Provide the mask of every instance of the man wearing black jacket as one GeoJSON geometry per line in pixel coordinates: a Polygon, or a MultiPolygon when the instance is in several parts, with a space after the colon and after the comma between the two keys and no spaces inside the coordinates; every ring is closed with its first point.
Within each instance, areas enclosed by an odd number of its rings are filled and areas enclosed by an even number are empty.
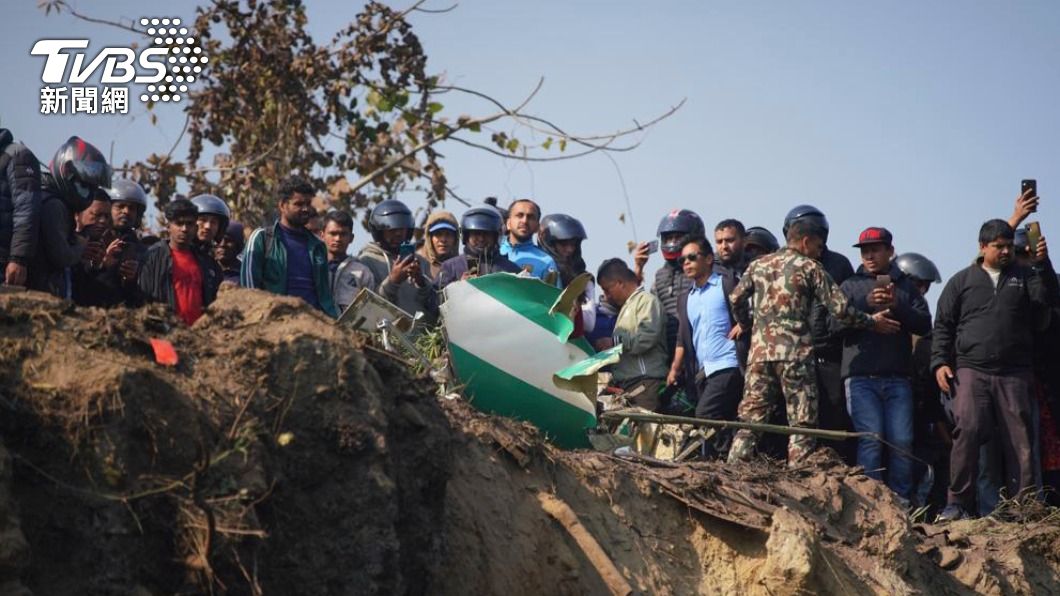
{"type": "Polygon", "coordinates": [[[41,178],[39,162],[32,152],[23,145],[14,141],[12,133],[6,129],[0,129],[0,283],[18,286],[26,286],[28,267],[36,253],[37,247],[41,199],[41,178]]]}
{"type": "Polygon", "coordinates": [[[90,243],[75,233],[76,224],[75,215],[89,207],[94,197],[111,186],[112,171],[99,149],[74,135],[59,147],[48,166],[48,172],[42,174],[40,213],[36,251],[28,271],[27,287],[32,290],[45,291],[62,298],[71,298],[70,268],[80,262],[96,262],[103,258],[104,247],[97,243],[90,243]]]}
{"type": "Polygon", "coordinates": [[[141,291],[148,301],[166,303],[189,327],[201,316],[206,307],[215,300],[222,278],[221,269],[212,256],[201,253],[196,246],[198,209],[187,199],[177,199],[167,204],[165,211],[170,241],[157,243],[149,249],[139,273],[138,284],[141,291]]]}
{"type": "Polygon", "coordinates": [[[954,396],[952,407],[956,425],[952,450],[948,505],[939,518],[949,520],[967,517],[974,507],[980,445],[998,428],[997,437],[1004,453],[1006,485],[1011,496],[1035,485],[1032,451],[1033,350],[1036,319],[1040,313],[1060,302],[1060,291],[1043,237],[1037,244],[1032,268],[1013,263],[1013,228],[1003,220],[990,220],[983,224],[979,234],[980,256],[976,262],[950,279],[939,300],[934,330],[932,365],[940,390],[954,396]]]}
{"type": "MultiPolygon", "coordinates": [[[[912,366],[912,334],[925,335],[931,328],[931,317],[927,304],[915,285],[893,262],[894,251],[892,234],[884,228],[870,227],[862,232],[855,247],[860,249],[862,264],[855,274],[842,283],[841,289],[857,309],[869,313],[887,310],[901,325],[901,330],[892,336],[854,330],[845,336],[841,372],[846,384],[848,409],[855,431],[874,433],[884,438],[888,443],[887,484],[894,492],[907,501],[912,499],[913,465],[909,456],[913,448],[913,420],[914,404],[910,373],[912,366]]],[[[882,480],[883,445],[875,439],[862,438],[858,441],[857,462],[868,476],[882,480]]]]}

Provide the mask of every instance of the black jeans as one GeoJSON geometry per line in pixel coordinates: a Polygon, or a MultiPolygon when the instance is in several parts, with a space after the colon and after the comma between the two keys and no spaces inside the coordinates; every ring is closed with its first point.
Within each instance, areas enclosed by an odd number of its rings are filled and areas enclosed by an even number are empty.
{"type": "MultiPolygon", "coordinates": [[[[744,378],[739,368],[734,367],[720,370],[697,382],[698,398],[695,411],[696,418],[718,420],[736,420],[738,407],[743,395],[744,378]]],[[[705,445],[705,457],[710,458],[724,456],[730,445],[732,437],[732,429],[717,429],[713,439],[705,445]]]]}

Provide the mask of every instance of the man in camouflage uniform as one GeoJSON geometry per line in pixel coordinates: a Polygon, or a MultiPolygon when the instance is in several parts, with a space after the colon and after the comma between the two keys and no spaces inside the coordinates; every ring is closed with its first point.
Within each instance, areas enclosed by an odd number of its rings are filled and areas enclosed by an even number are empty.
{"type": "MultiPolygon", "coordinates": [[[[898,323],[886,317],[887,310],[870,315],[850,306],[847,299],[817,260],[824,245],[824,230],[820,224],[809,220],[799,220],[792,223],[787,232],[788,245],[779,251],[759,258],[751,264],[730,297],[740,329],[737,334],[752,328],[751,346],[746,374],[744,396],[737,413],[742,422],[766,423],[780,398],[785,400],[789,424],[794,427],[812,428],[817,426],[818,400],[811,333],[811,315],[814,302],[822,303],[838,321],[852,328],[869,329],[881,333],[895,333],[899,327],[898,323]],[[751,301],[754,296],[752,320],[751,301]]],[[[741,429],[736,435],[729,456],[730,463],[749,459],[755,451],[758,433],[741,429]]],[[[796,434],[789,437],[788,465],[795,465],[814,449],[815,441],[807,435],[796,434]]]]}

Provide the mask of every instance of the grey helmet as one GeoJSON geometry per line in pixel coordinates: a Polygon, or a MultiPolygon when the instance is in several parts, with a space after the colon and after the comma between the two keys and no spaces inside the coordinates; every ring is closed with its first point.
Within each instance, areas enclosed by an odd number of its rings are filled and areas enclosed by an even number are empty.
{"type": "Polygon", "coordinates": [[[483,231],[497,234],[498,236],[502,233],[503,225],[503,220],[499,211],[495,208],[491,206],[483,206],[470,209],[463,214],[461,218],[461,228],[463,235],[463,240],[466,245],[467,239],[467,233],[473,231],[483,231]]]}
{"type": "Polygon", "coordinates": [[[469,209],[461,216],[461,232],[465,255],[488,261],[495,260],[499,252],[499,238],[503,229],[504,223],[499,210],[489,205],[469,209]],[[495,235],[492,244],[485,249],[476,249],[469,245],[469,236],[472,231],[486,232],[495,235]]]}
{"type": "Polygon", "coordinates": [[[369,228],[374,241],[382,245],[384,245],[383,232],[392,229],[403,229],[407,231],[405,241],[412,238],[416,225],[412,212],[403,202],[392,199],[388,199],[381,202],[372,209],[369,219],[369,228]]]}
{"type": "Polygon", "coordinates": [[[141,213],[148,208],[147,195],[142,186],[135,181],[124,178],[113,179],[111,188],[105,189],[110,198],[111,202],[124,202],[136,204],[141,207],[141,213]]]}
{"type": "Polygon", "coordinates": [[[569,215],[563,214],[552,214],[544,216],[540,223],[541,230],[540,235],[543,244],[551,244],[556,241],[573,240],[587,240],[587,234],[582,223],[577,219],[569,215]]]}
{"type": "Polygon", "coordinates": [[[226,230],[231,219],[231,211],[225,202],[217,196],[209,194],[201,194],[192,198],[191,201],[196,207],[199,215],[215,215],[222,219],[215,241],[220,239],[226,230]]]}
{"type": "Polygon", "coordinates": [[[939,283],[942,281],[940,273],[934,263],[929,259],[918,253],[909,252],[901,255],[896,258],[895,262],[898,268],[908,276],[917,280],[932,283],[939,283]]]}

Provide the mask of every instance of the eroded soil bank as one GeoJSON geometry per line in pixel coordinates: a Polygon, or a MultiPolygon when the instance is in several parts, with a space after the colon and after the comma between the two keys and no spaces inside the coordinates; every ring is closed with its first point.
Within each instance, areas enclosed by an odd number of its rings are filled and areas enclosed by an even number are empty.
{"type": "Polygon", "coordinates": [[[788,471],[763,463],[740,467],[711,463],[676,465],[597,453],[560,451],[543,442],[531,426],[480,414],[462,401],[437,398],[435,385],[294,300],[247,290],[230,290],[189,330],[157,306],[138,311],[82,309],[36,293],[0,293],[0,564],[0,594],[534,594],[611,594],[597,561],[542,505],[542,494],[565,505],[634,592],[655,594],[736,593],[1015,594],[1060,592],[1060,523],[1046,511],[1029,513],[1016,522],[983,520],[939,526],[913,525],[885,487],[822,455],[800,470],[788,471]],[[162,337],[174,345],[182,361],[174,369],[154,364],[149,339],[162,337]]]}

